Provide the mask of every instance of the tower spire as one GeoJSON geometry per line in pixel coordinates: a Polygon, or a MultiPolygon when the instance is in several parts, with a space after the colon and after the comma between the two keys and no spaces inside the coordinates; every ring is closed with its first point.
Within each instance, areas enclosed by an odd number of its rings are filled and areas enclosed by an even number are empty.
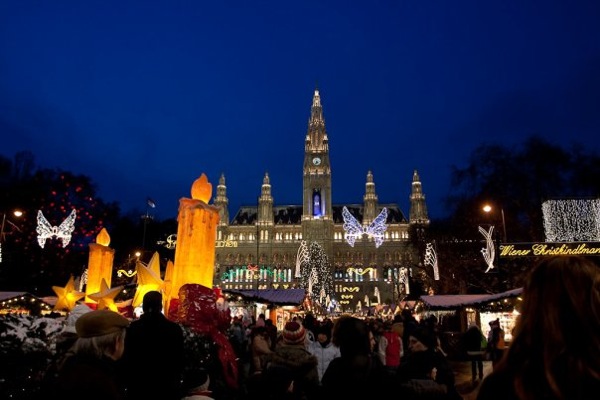
{"type": "Polygon", "coordinates": [[[410,224],[415,224],[428,225],[430,221],[429,221],[428,217],[427,208],[425,200],[425,196],[422,191],[422,185],[417,170],[414,170],[412,182],[412,188],[410,198],[410,205],[409,220],[410,224]]]}

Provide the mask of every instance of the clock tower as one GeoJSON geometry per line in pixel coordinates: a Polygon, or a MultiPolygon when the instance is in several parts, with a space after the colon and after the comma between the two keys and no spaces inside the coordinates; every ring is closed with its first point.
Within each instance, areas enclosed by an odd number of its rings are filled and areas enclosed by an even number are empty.
{"type": "Polygon", "coordinates": [[[308,125],[308,129],[305,140],[305,151],[303,169],[303,204],[302,223],[303,239],[309,241],[318,241],[330,255],[331,245],[327,239],[331,238],[333,233],[333,221],[331,183],[331,168],[328,145],[328,139],[325,127],[325,123],[319,90],[315,89],[312,102],[311,113],[308,125]]]}

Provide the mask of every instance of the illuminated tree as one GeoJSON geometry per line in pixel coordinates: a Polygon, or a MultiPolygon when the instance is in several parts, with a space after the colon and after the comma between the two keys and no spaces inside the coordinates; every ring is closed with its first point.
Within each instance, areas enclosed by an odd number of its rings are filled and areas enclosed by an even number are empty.
{"type": "Polygon", "coordinates": [[[303,287],[307,290],[314,301],[318,301],[322,297],[334,298],[333,282],[333,278],[329,261],[327,256],[324,250],[320,244],[316,242],[310,242],[308,250],[308,259],[303,263],[301,273],[301,282],[303,287]]]}

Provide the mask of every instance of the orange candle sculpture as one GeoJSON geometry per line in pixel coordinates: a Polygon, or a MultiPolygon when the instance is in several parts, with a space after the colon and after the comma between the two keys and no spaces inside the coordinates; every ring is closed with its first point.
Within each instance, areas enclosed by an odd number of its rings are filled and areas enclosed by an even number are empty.
{"type": "Polygon", "coordinates": [[[179,207],[178,220],[177,243],[175,253],[174,266],[171,277],[170,298],[174,299],[178,298],[179,289],[186,284],[199,284],[209,288],[213,287],[216,232],[219,219],[219,208],[208,204],[212,194],[212,187],[204,173],[192,184],[191,193],[192,198],[181,198],[179,207]]]}
{"type": "Polygon", "coordinates": [[[91,243],[89,246],[88,276],[85,294],[85,303],[97,303],[93,299],[88,296],[91,294],[95,294],[102,291],[102,279],[110,288],[112,275],[114,255],[114,249],[109,248],[110,241],[110,237],[104,227],[96,237],[96,243],[91,243]]]}

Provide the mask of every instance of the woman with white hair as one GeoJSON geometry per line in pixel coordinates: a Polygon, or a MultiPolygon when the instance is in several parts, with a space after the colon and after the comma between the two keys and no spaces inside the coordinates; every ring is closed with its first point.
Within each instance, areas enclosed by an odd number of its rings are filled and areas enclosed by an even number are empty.
{"type": "Polygon", "coordinates": [[[52,398],[60,398],[64,400],[84,398],[88,400],[120,400],[124,398],[124,394],[120,387],[117,375],[117,362],[123,355],[126,330],[130,320],[115,312],[105,309],[88,312],[84,314],[77,319],[75,326],[78,338],[67,354],[59,368],[56,380],[45,397],[52,398]]]}

